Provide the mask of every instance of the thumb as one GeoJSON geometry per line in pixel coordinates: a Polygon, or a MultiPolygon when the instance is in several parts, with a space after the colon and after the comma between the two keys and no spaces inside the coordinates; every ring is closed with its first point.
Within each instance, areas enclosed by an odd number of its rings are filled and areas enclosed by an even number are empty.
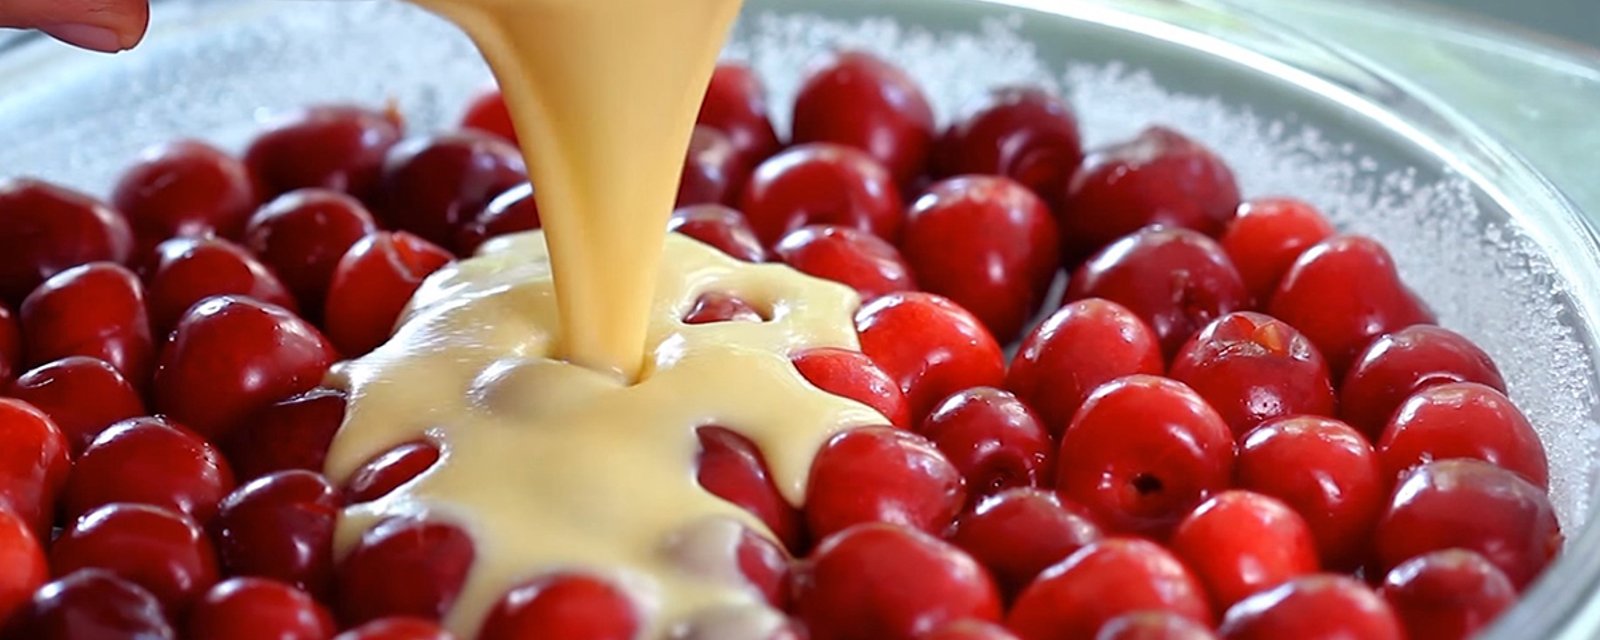
{"type": "Polygon", "coordinates": [[[147,0],[0,0],[0,27],[36,28],[70,44],[100,51],[113,52],[131,48],[142,39],[149,17],[147,0]]]}

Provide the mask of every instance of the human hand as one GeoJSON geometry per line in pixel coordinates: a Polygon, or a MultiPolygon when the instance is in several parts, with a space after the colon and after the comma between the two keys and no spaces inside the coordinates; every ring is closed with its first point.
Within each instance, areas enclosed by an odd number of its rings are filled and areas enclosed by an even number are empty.
{"type": "Polygon", "coordinates": [[[143,37],[149,18],[148,0],[0,0],[0,28],[38,29],[66,43],[102,52],[114,52],[128,49],[136,45],[143,37]]]}

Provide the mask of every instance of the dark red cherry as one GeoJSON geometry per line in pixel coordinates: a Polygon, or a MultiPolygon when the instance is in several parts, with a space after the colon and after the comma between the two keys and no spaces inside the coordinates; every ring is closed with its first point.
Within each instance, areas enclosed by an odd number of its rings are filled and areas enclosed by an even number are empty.
{"type": "Polygon", "coordinates": [[[90,511],[73,522],[51,546],[50,564],[55,576],[61,577],[83,568],[101,568],[149,590],[169,613],[180,612],[219,579],[215,552],[200,526],[186,515],[156,506],[126,503],[113,503],[90,511]]]}
{"type": "Polygon", "coordinates": [[[179,320],[198,302],[209,297],[229,294],[243,296],[293,312],[299,311],[296,300],[275,274],[242,247],[230,241],[215,237],[181,237],[166,241],[157,246],[155,262],[147,276],[151,326],[163,339],[175,328],[179,320]]]}
{"type": "Polygon", "coordinates": [[[348,193],[370,204],[376,200],[378,179],[386,154],[401,138],[403,127],[399,114],[393,110],[380,111],[351,105],[318,105],[281,115],[272,120],[247,148],[243,159],[256,178],[264,200],[296,189],[318,187],[348,193]]]}
{"type": "Polygon", "coordinates": [[[696,470],[698,483],[711,493],[741,507],[762,521],[787,549],[804,549],[805,531],[800,512],[783,497],[772,478],[764,457],[754,443],[734,431],[719,426],[703,426],[696,429],[701,449],[696,470]]]}
{"type": "Polygon", "coordinates": [[[177,637],[158,600],[146,589],[133,582],[101,569],[85,569],[74,572],[45,585],[34,594],[32,600],[17,615],[11,628],[18,638],[33,640],[67,640],[125,638],[141,640],[172,640],[177,637]]]}
{"type": "Polygon", "coordinates": [[[1379,462],[1372,446],[1356,431],[1335,419],[1312,416],[1297,416],[1267,421],[1241,438],[1235,469],[1235,486],[1278,498],[1296,510],[1307,522],[1316,541],[1324,567],[1341,570],[1354,568],[1366,554],[1372,529],[1383,508],[1388,483],[1381,476],[1379,462]]]}
{"type": "Polygon", "coordinates": [[[448,251],[411,233],[400,231],[377,231],[353,244],[336,266],[326,302],[324,327],[330,340],[340,353],[351,355],[365,354],[387,341],[402,311],[425,278],[453,259],[448,251]]]}
{"type": "Polygon", "coordinates": [[[1041,573],[1021,594],[1007,616],[1006,625],[1024,640],[1055,640],[1061,638],[1092,638],[1107,623],[1121,616],[1138,611],[1166,611],[1205,624],[1211,621],[1210,608],[1200,584],[1176,557],[1156,543],[1136,538],[1110,538],[1090,544],[1041,573]]]}
{"type": "Polygon", "coordinates": [[[479,640],[523,640],[535,638],[562,638],[574,640],[633,640],[639,632],[640,620],[634,604],[624,591],[600,579],[580,574],[563,574],[542,577],[514,587],[500,599],[489,613],[478,636],[479,640]]]}
{"type": "Polygon", "coordinates": [[[222,566],[228,575],[266,577],[292,585],[325,602],[332,593],[332,549],[335,526],[342,502],[338,493],[320,474],[302,470],[291,470],[271,474],[242,485],[223,500],[209,529],[222,566]]]}
{"type": "Polygon", "coordinates": [[[98,261],[126,263],[132,254],[134,244],[132,231],[123,215],[101,202],[81,193],[33,179],[0,180],[0,302],[15,305],[47,278],[71,267],[98,261]]]}
{"type": "Polygon", "coordinates": [[[119,422],[100,434],[76,462],[63,490],[60,509],[64,518],[71,520],[99,506],[117,502],[149,504],[183,513],[204,524],[216,513],[218,503],[235,487],[231,468],[216,447],[182,425],[159,417],[141,417],[119,422]]]}
{"type": "Polygon", "coordinates": [[[462,127],[496,135],[514,144],[519,142],[507,105],[499,88],[495,86],[490,86],[483,89],[470,99],[461,120],[462,127]]]}
{"type": "Polygon", "coordinates": [[[1326,364],[1311,342],[1292,327],[1269,316],[1252,312],[1235,312],[1217,319],[1192,338],[1174,358],[1168,375],[1196,390],[1227,422],[1238,438],[1257,425],[1275,417],[1308,414],[1329,416],[1334,413],[1335,399],[1326,364]]]}
{"type": "Polygon", "coordinates": [[[412,233],[440,246],[452,246],[460,227],[467,224],[497,196],[529,179],[519,149],[501,138],[473,131],[461,131],[405,140],[391,148],[384,162],[380,180],[382,203],[376,211],[387,227],[412,233]]]}
{"type": "Polygon", "coordinates": [[[391,518],[380,522],[363,533],[337,567],[339,614],[344,623],[352,625],[390,616],[413,616],[433,620],[439,620],[454,603],[464,584],[475,557],[474,543],[460,527],[443,522],[398,518],[391,518]]]}
{"type": "Polygon", "coordinates": [[[793,112],[793,135],[795,143],[830,142],[861,148],[887,167],[899,185],[907,185],[924,173],[932,144],[934,121],[932,109],[917,83],[897,67],[868,53],[854,51],[842,53],[807,76],[799,90],[793,112]]]}
{"type": "Polygon", "coordinates": [[[252,214],[246,223],[242,243],[293,295],[299,306],[310,318],[320,318],[320,311],[338,262],[353,244],[377,228],[373,217],[359,201],[345,194],[323,189],[305,189],[287,193],[266,204],[252,214]]]}
{"type": "Polygon", "coordinates": [[[1130,374],[1161,374],[1164,369],[1159,343],[1150,328],[1131,311],[1116,303],[1096,298],[1069,302],[1052,314],[1023,340],[1007,374],[1005,386],[1037,412],[1052,435],[1060,435],[1092,391],[1108,381],[1130,374]]]}
{"type": "Polygon", "coordinates": [[[1504,393],[1506,386],[1501,374],[1492,359],[1469,339],[1445,328],[1429,325],[1414,325],[1376,338],[1354,360],[1340,387],[1340,417],[1375,441],[1381,436],[1384,427],[1402,402],[1416,392],[1433,385],[1455,382],[1473,382],[1486,385],[1504,393]]]}
{"type": "Polygon", "coordinates": [[[228,238],[238,238],[243,231],[246,219],[258,203],[253,177],[243,162],[209,144],[193,140],[180,140],[147,148],[117,182],[111,197],[112,204],[128,218],[139,246],[147,249],[171,237],[215,234],[228,238]]]}
{"type": "Polygon", "coordinates": [[[911,272],[900,252],[892,245],[878,237],[854,228],[828,225],[810,225],[796,230],[784,236],[772,250],[777,258],[795,269],[805,273],[851,286],[867,301],[892,292],[917,290],[911,272]]]}
{"type": "Polygon", "coordinates": [[[668,231],[682,234],[709,245],[736,259],[754,263],[764,262],[767,258],[767,252],[742,214],[736,210],[718,204],[702,204],[678,208],[672,214],[668,224],[668,231]]]}
{"type": "Polygon", "coordinates": [[[278,471],[293,469],[320,471],[323,467],[327,451],[344,418],[347,401],[345,391],[326,388],[317,388],[274,403],[255,412],[238,427],[222,445],[238,479],[243,482],[278,471]]]}
{"type": "Polygon", "coordinates": [[[1359,353],[1375,338],[1417,324],[1433,324],[1434,314],[1401,282],[1388,252],[1377,242],[1364,236],[1333,236],[1313,246],[1300,255],[1283,278],[1268,307],[1269,313],[1297,328],[1314,343],[1327,361],[1334,376],[1341,378],[1359,353]]]}
{"type": "Polygon", "coordinates": [[[804,514],[812,536],[822,538],[856,524],[871,522],[887,522],[934,533],[943,532],[954,520],[965,501],[965,487],[960,473],[930,442],[918,435],[890,427],[860,427],[838,434],[828,441],[814,459],[808,480],[804,514]]]}
{"type": "Polygon", "coordinates": [[[1501,570],[1478,553],[1461,549],[1446,549],[1417,556],[1397,566],[1386,575],[1380,593],[1397,613],[1412,640],[1466,640],[1475,636],[1517,601],[1517,591],[1501,570]]]}
{"type": "Polygon", "coordinates": [[[1387,479],[1393,481],[1415,466],[1429,461],[1453,458],[1471,458],[1483,460],[1514,472],[1541,488],[1548,488],[1548,461],[1538,434],[1520,410],[1503,394],[1490,387],[1475,383],[1449,383],[1429,387],[1417,393],[1400,405],[1376,445],[1387,479]]]}
{"type": "Polygon", "coordinates": [[[1100,529],[1075,505],[1062,502],[1055,492],[1029,488],[1020,488],[1005,491],[981,501],[976,507],[959,518],[949,538],[951,542],[969,553],[989,570],[1006,595],[1015,596],[1042,571],[1102,537],[1100,529]]]}
{"type": "Polygon", "coordinates": [[[813,224],[825,224],[856,228],[876,235],[892,243],[898,242],[904,215],[902,200],[892,176],[884,166],[862,151],[838,144],[812,143],[791,147],[767,159],[756,168],[743,192],[740,207],[759,239],[770,247],[794,229],[813,224]]]}
{"type": "Polygon", "coordinates": [[[1005,176],[1018,181],[1052,204],[1060,200],[1069,180],[1084,158],[1076,116],[1066,101],[1039,87],[1003,87],[988,91],[978,109],[946,130],[936,146],[934,161],[936,174],[942,177],[976,174],[1005,176]]]}
{"type": "Polygon", "coordinates": [[[115,263],[96,262],[65,270],[52,276],[24,300],[19,313],[29,367],[68,357],[85,356],[108,362],[136,387],[143,387],[149,377],[154,351],[150,319],[146,313],[146,290],[131,271],[115,263]]]}
{"type": "Polygon", "coordinates": [[[956,393],[942,401],[919,425],[918,432],[930,439],[961,473],[967,483],[969,503],[1015,487],[1047,486],[1053,479],[1054,443],[1033,412],[1009,392],[989,387],[974,387],[956,393]]]}
{"type": "Polygon", "coordinates": [[[776,153],[781,146],[769,117],[767,100],[759,79],[747,65],[724,61],[715,68],[697,118],[697,124],[708,126],[722,132],[734,146],[744,166],[752,167],[776,153]]]}
{"type": "Polygon", "coordinates": [[[1231,607],[1218,628],[1219,635],[1226,640],[1274,640],[1290,638],[1360,638],[1364,640],[1402,640],[1405,636],[1398,619],[1386,602],[1365,585],[1349,577],[1338,575],[1317,574],[1298,578],[1274,588],[1254,594],[1231,607]]]}
{"type": "Polygon", "coordinates": [[[754,165],[746,165],[738,149],[724,133],[717,129],[705,126],[696,126],[693,131],[681,177],[675,206],[680,207],[697,204],[719,204],[730,205],[736,203],[738,194],[754,165]]]}
{"type": "Polygon", "coordinates": [[[490,200],[483,210],[461,226],[456,236],[455,247],[457,255],[471,256],[488,240],[499,236],[542,228],[536,201],[531,183],[525,183],[511,188],[490,200]]]}
{"type": "Polygon", "coordinates": [[[798,353],[791,358],[797,369],[806,380],[824,391],[855,400],[875,409],[892,425],[904,429],[911,429],[910,409],[903,394],[892,378],[868,357],[859,352],[833,348],[817,348],[798,353]]]}

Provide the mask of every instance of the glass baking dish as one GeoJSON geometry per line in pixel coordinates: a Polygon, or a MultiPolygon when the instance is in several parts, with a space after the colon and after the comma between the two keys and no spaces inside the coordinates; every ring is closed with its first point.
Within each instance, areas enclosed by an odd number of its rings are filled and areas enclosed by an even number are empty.
{"type": "MultiPolygon", "coordinates": [[[[1072,97],[1090,146],[1124,138],[1151,122],[1171,124],[1211,146],[1233,165],[1246,195],[1292,194],[1319,205],[1343,229],[1375,236],[1392,248],[1403,275],[1437,312],[1442,323],[1478,341],[1501,364],[1512,393],[1542,433],[1551,456],[1553,498],[1568,536],[1568,552],[1488,634],[1497,638],[1592,638],[1600,634],[1600,553],[1600,528],[1592,516],[1600,434],[1596,368],[1600,358],[1600,245],[1587,217],[1516,152],[1431,96],[1391,79],[1390,73],[1246,10],[1203,0],[751,0],[727,56],[748,60],[767,81],[773,105],[786,105],[807,62],[832,47],[861,47],[884,53],[923,81],[944,120],[989,86],[1017,82],[1042,83],[1072,97]]],[[[471,43],[444,22],[399,1],[160,0],[147,42],[134,52],[109,57],[69,50],[38,36],[0,39],[0,178],[30,174],[103,194],[119,171],[147,144],[197,135],[234,149],[272,113],[319,101],[395,102],[417,131],[449,126],[466,96],[490,80],[471,43]]]]}

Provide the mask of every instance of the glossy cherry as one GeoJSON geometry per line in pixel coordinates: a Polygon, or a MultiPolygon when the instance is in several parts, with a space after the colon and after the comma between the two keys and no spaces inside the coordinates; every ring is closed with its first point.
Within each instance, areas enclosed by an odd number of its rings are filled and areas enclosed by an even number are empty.
{"type": "Polygon", "coordinates": [[[565,638],[575,640],[633,640],[639,632],[639,617],[631,600],[622,590],[602,580],[579,574],[564,574],[542,577],[513,588],[500,599],[489,613],[478,636],[479,640],[520,640],[530,638],[565,638]]]}
{"type": "Polygon", "coordinates": [[[145,289],[134,274],[122,266],[108,262],[95,262],[61,271],[48,279],[24,300],[19,315],[29,367],[72,356],[85,356],[100,359],[112,365],[137,387],[148,381],[153,355],[151,326],[147,314],[145,289]]]}
{"type": "Polygon", "coordinates": [[[469,100],[461,120],[462,127],[496,135],[513,144],[518,144],[519,140],[507,106],[501,91],[497,86],[490,86],[481,90],[469,100]]]}
{"type": "Polygon", "coordinates": [[[22,370],[23,348],[20,330],[15,313],[0,300],[0,383],[6,383],[13,379],[22,370]]]}
{"type": "Polygon", "coordinates": [[[1205,625],[1183,616],[1169,611],[1149,610],[1129,613],[1114,618],[1103,624],[1093,640],[1216,640],[1217,636],[1205,625]]]}
{"type": "Polygon", "coordinates": [[[930,105],[917,83],[897,67],[869,53],[848,50],[806,76],[799,89],[793,111],[793,138],[796,143],[831,142],[860,148],[887,167],[899,185],[907,185],[924,173],[933,142],[934,116],[930,105]]]}
{"type": "Polygon", "coordinates": [[[1382,478],[1378,460],[1372,446],[1356,431],[1335,419],[1310,416],[1299,416],[1267,421],[1241,438],[1235,468],[1236,486],[1277,498],[1296,510],[1309,525],[1324,566],[1333,569],[1352,569],[1367,552],[1366,544],[1383,506],[1387,484],[1382,478]]]}
{"type": "Polygon", "coordinates": [[[156,506],[126,503],[114,503],[91,510],[72,523],[51,546],[49,557],[54,576],[62,577],[82,568],[103,568],[150,591],[168,612],[179,612],[213,585],[219,576],[215,552],[200,526],[184,514],[156,506]]]}
{"type": "Polygon", "coordinates": [[[457,232],[454,246],[458,255],[471,256],[488,240],[498,236],[541,228],[541,221],[531,183],[523,183],[507,190],[490,200],[483,210],[461,225],[457,232]]]}
{"type": "Polygon", "coordinates": [[[340,260],[336,268],[325,305],[325,327],[328,337],[341,353],[353,356],[369,352],[388,339],[401,311],[424,279],[453,259],[450,253],[428,241],[406,232],[379,231],[370,234],[353,245],[340,260]]]}
{"type": "Polygon", "coordinates": [[[1013,86],[994,89],[986,94],[977,110],[949,127],[937,143],[934,157],[935,173],[942,177],[979,174],[1004,176],[1019,182],[1053,204],[1065,193],[1066,184],[1083,160],[1083,150],[1076,116],[1065,101],[1042,88],[1013,86]]]}
{"type": "Polygon", "coordinates": [[[1283,502],[1259,493],[1232,490],[1217,494],[1200,505],[1179,524],[1170,542],[1171,549],[1184,560],[1207,590],[1216,609],[1222,611],[1251,594],[1268,589],[1296,577],[1316,572],[1319,567],[1317,552],[1309,527],[1299,515],[1283,502]]]}
{"type": "Polygon", "coordinates": [[[716,248],[730,256],[747,262],[758,263],[767,260],[767,252],[742,213],[728,207],[716,204],[703,204],[677,208],[672,214],[668,224],[668,231],[683,234],[716,248]]]}
{"type": "Polygon", "coordinates": [[[1021,183],[997,176],[966,176],[942,181],[929,188],[910,208],[900,246],[922,289],[944,296],[974,313],[999,341],[1011,342],[1036,312],[1060,267],[1056,224],[1045,202],[1021,183]]]}
{"type": "Polygon", "coordinates": [[[191,640],[326,640],[334,634],[335,628],[329,613],[306,593],[280,582],[259,578],[244,577],[231,579],[217,584],[194,604],[187,618],[187,637],[191,640]]]}
{"type": "Polygon", "coordinates": [[[896,292],[878,298],[866,304],[857,312],[855,320],[862,352],[872,359],[898,384],[909,403],[913,422],[919,422],[940,400],[960,390],[977,386],[1000,386],[1004,376],[1003,355],[999,345],[974,316],[945,298],[923,292],[896,292]]]}
{"type": "Polygon", "coordinates": [[[26,372],[16,380],[4,394],[28,402],[50,417],[63,434],[73,456],[79,455],[99,433],[112,424],[121,420],[146,414],[144,403],[132,385],[110,364],[95,358],[76,356],[51,362],[26,372]]]}
{"type": "Polygon", "coordinates": [[[1147,610],[1167,611],[1208,625],[1212,619],[1203,588],[1177,558],[1154,542],[1133,538],[1112,538],[1090,544],[1041,573],[1021,594],[1007,616],[1006,625],[1024,640],[1053,640],[1059,638],[1092,638],[1105,623],[1128,613],[1147,610]]]}
{"type": "Polygon", "coordinates": [[[77,461],[69,476],[61,497],[61,514],[69,521],[99,506],[119,502],[147,504],[182,512],[203,524],[215,514],[218,504],[234,487],[234,478],[230,467],[216,447],[182,425],[162,418],[144,417],[118,422],[100,434],[77,461]]]}
{"type": "Polygon", "coordinates": [[[230,241],[213,237],[183,237],[166,241],[157,246],[154,263],[147,275],[151,323],[158,335],[165,336],[175,328],[178,322],[196,303],[211,296],[230,295],[244,296],[294,312],[299,310],[294,297],[274,273],[242,247],[230,241]]]}
{"type": "Polygon", "coordinates": [[[326,602],[332,591],[332,546],[337,517],[342,504],[339,494],[320,474],[302,470],[290,470],[271,474],[242,485],[222,501],[209,529],[222,566],[228,575],[270,578],[294,586],[326,602]]]}
{"type": "Polygon", "coordinates": [[[448,523],[391,517],[366,530],[337,568],[339,615],[346,624],[359,624],[379,618],[405,615],[437,620],[446,613],[459,594],[475,556],[474,544],[462,529],[448,523]]]}
{"type": "Polygon", "coordinates": [[[1299,578],[1242,600],[1229,609],[1218,629],[1220,636],[1227,640],[1273,640],[1285,638],[1358,638],[1374,640],[1401,640],[1406,637],[1395,614],[1383,599],[1362,583],[1345,576],[1319,574],[1299,578]]]}
{"type": "Polygon", "coordinates": [[[133,235],[125,217],[101,202],[81,193],[40,181],[26,178],[0,181],[0,302],[15,305],[47,278],[69,268],[96,261],[124,263],[131,257],[134,246],[133,235]]]}
{"type": "Polygon", "coordinates": [[[724,62],[717,65],[709,84],[697,118],[697,124],[708,126],[724,133],[738,153],[742,163],[749,168],[754,166],[777,152],[781,146],[769,117],[766,96],[760,81],[747,65],[730,62],[724,62]]]}
{"type": "Polygon", "coordinates": [[[1397,614],[1411,640],[1465,640],[1474,637],[1517,601],[1517,591],[1503,572],[1478,553],[1461,549],[1447,549],[1420,555],[1396,566],[1384,579],[1380,592],[1397,614]]]}
{"type": "Polygon", "coordinates": [[[456,640],[454,636],[442,628],[438,622],[412,617],[398,616],[378,619],[352,628],[335,637],[334,640],[456,640]]]}
{"type": "Polygon", "coordinates": [[[494,197],[528,180],[523,158],[517,148],[499,137],[472,131],[461,131],[402,141],[390,150],[384,162],[380,183],[383,203],[375,210],[387,227],[412,233],[440,246],[449,246],[455,241],[458,228],[472,220],[494,197]]]}
{"type": "Polygon", "coordinates": [[[287,193],[264,205],[250,216],[245,226],[242,243],[292,293],[300,308],[313,318],[318,318],[338,262],[354,243],[377,229],[371,213],[358,200],[339,192],[323,189],[304,189],[287,193]]]}
{"type": "Polygon", "coordinates": [[[296,189],[311,187],[325,188],[348,193],[370,204],[375,202],[377,183],[386,154],[401,138],[403,125],[397,112],[375,110],[353,105],[318,105],[290,112],[274,118],[250,144],[243,159],[258,181],[263,199],[269,199],[296,189]]]}
{"type": "Polygon", "coordinates": [[[1053,435],[1059,436],[1093,390],[1106,382],[1130,374],[1162,374],[1164,369],[1159,343],[1150,328],[1126,307],[1097,297],[1068,303],[1053,313],[1023,340],[1006,376],[1005,386],[1039,414],[1042,422],[1053,435]]]}
{"type": "Polygon", "coordinates": [[[1548,462],[1537,432],[1513,403],[1500,392],[1488,386],[1470,382],[1435,385],[1420,391],[1402,403],[1385,429],[1376,447],[1387,479],[1395,479],[1411,468],[1428,461],[1452,458],[1471,458],[1483,460],[1515,472],[1541,488],[1548,488],[1548,462]]]}
{"type": "Polygon", "coordinates": [[[1264,304],[1271,299],[1281,278],[1304,250],[1334,234],[1334,228],[1311,204],[1291,198],[1263,198],[1246,201],[1240,205],[1235,218],[1229,222],[1219,241],[1238,270],[1252,298],[1259,304],[1264,304]]]}
{"type": "Polygon", "coordinates": [[[52,420],[38,409],[20,400],[0,397],[0,441],[6,444],[0,448],[0,511],[7,511],[23,521],[41,541],[48,540],[57,499],[71,469],[66,438],[52,420]]]}
{"type": "Polygon", "coordinates": [[[910,410],[904,395],[892,379],[868,357],[859,352],[832,348],[817,348],[798,353],[791,358],[797,369],[806,380],[824,391],[855,400],[875,409],[892,425],[904,429],[911,429],[910,410]]]}
{"type": "Polygon", "coordinates": [[[239,481],[243,482],[278,471],[296,469],[319,471],[323,468],[327,451],[344,418],[347,401],[344,391],[325,388],[318,388],[277,402],[255,412],[233,432],[222,445],[239,481]]]}
{"type": "Polygon", "coordinates": [[[15,637],[33,640],[77,640],[85,638],[136,638],[140,640],[174,640],[177,636],[163,613],[160,602],[146,589],[111,572],[97,569],[86,569],[71,573],[41,587],[14,621],[15,637]]]}
{"type": "Polygon", "coordinates": [[[718,129],[705,126],[695,126],[680,179],[676,202],[677,207],[699,204],[736,204],[739,192],[754,165],[748,165],[728,136],[718,129]]]}
{"type": "Polygon", "coordinates": [[[10,619],[14,613],[26,606],[34,592],[49,579],[50,571],[35,523],[29,522],[8,508],[0,508],[0,566],[6,569],[0,573],[0,624],[10,619]]]}
{"type": "Polygon", "coordinates": [[[258,203],[253,177],[243,162],[213,146],[196,140],[180,140],[145,148],[132,166],[123,173],[113,188],[111,203],[127,217],[139,247],[148,248],[172,237],[214,234],[229,238],[239,238],[247,218],[258,203]]]}
{"type": "Polygon", "coordinates": [[[1326,363],[1308,339],[1286,323],[1262,314],[1251,312],[1234,312],[1213,321],[1192,338],[1178,353],[1171,364],[1169,375],[1196,390],[1228,423],[1236,437],[1241,437],[1256,425],[1276,417],[1307,414],[1329,416],[1334,415],[1335,397],[1326,363]]]}
{"type": "Polygon", "coordinates": [[[410,481],[433,466],[440,459],[439,447],[431,441],[423,440],[401,444],[372,458],[354,471],[347,480],[344,489],[345,500],[352,504],[373,501],[386,495],[401,485],[410,481]]]}
{"type": "Polygon", "coordinates": [[[848,285],[856,290],[865,301],[896,291],[912,291],[917,289],[909,268],[901,253],[892,245],[878,237],[854,228],[828,225],[810,225],[793,231],[784,236],[773,249],[775,256],[786,264],[804,273],[848,285]]]}
{"type": "Polygon", "coordinates": [[[1231,485],[1234,456],[1234,440],[1226,424],[1194,391],[1178,382],[1154,376],[1133,374],[1102,386],[1089,397],[1062,437],[1057,464],[1056,488],[1066,498],[1083,505],[1110,531],[1163,537],[1200,502],[1231,485]]]}
{"type": "Polygon", "coordinates": [[[1400,280],[1389,253],[1376,241],[1360,236],[1341,235],[1332,237],[1313,246],[1300,255],[1283,278],[1268,307],[1269,313],[1297,328],[1314,343],[1327,361],[1334,376],[1342,377],[1357,355],[1376,337],[1417,324],[1433,324],[1433,314],[1400,280]]]}
{"type": "Polygon", "coordinates": [[[969,501],[974,502],[1010,488],[1047,486],[1052,482],[1055,444],[1032,411],[1009,392],[991,387],[974,387],[956,393],[942,401],[920,424],[917,431],[932,441],[966,479],[969,501]]]}
{"type": "Polygon", "coordinates": [[[1006,597],[1014,597],[1042,571],[1102,537],[1099,528],[1088,519],[1077,506],[1064,504],[1054,492],[1030,488],[1019,488],[1004,491],[979,502],[975,508],[960,516],[948,540],[967,552],[986,567],[1006,597]]]}
{"type": "Polygon", "coordinates": [[[965,619],[943,625],[931,632],[918,635],[916,640],[1016,640],[1016,636],[999,624],[979,620],[965,619]]]}
{"type": "Polygon", "coordinates": [[[742,299],[731,295],[715,292],[707,292],[696,299],[688,311],[683,315],[682,322],[690,325],[732,321],[747,322],[762,322],[767,320],[760,311],[742,299]]]}
{"type": "Polygon", "coordinates": [[[734,431],[719,426],[703,426],[696,430],[701,449],[696,469],[697,481],[709,492],[739,506],[762,521],[786,548],[796,550],[804,548],[806,534],[800,512],[785,499],[776,486],[763,455],[754,443],[734,431]]]}
{"type": "Polygon", "coordinates": [[[836,435],[826,443],[814,458],[807,485],[804,513],[811,535],[820,539],[858,523],[885,522],[939,534],[954,521],[966,498],[963,480],[958,470],[926,439],[905,431],[885,426],[858,428],[836,435]]]}
{"type": "Polygon", "coordinates": [[[901,196],[888,170],[866,153],[850,147],[825,142],[793,146],[764,161],[756,168],[742,194],[739,207],[762,242],[770,247],[794,229],[813,224],[825,224],[855,228],[878,236],[892,243],[899,241],[904,214],[901,196]]]}
{"type": "Polygon", "coordinates": [[[1469,339],[1445,328],[1429,325],[1413,325],[1375,339],[1355,358],[1340,387],[1340,417],[1374,441],[1380,437],[1386,424],[1403,401],[1418,391],[1430,386],[1452,382],[1474,382],[1486,385],[1504,393],[1506,386],[1501,374],[1492,359],[1469,339]]]}

